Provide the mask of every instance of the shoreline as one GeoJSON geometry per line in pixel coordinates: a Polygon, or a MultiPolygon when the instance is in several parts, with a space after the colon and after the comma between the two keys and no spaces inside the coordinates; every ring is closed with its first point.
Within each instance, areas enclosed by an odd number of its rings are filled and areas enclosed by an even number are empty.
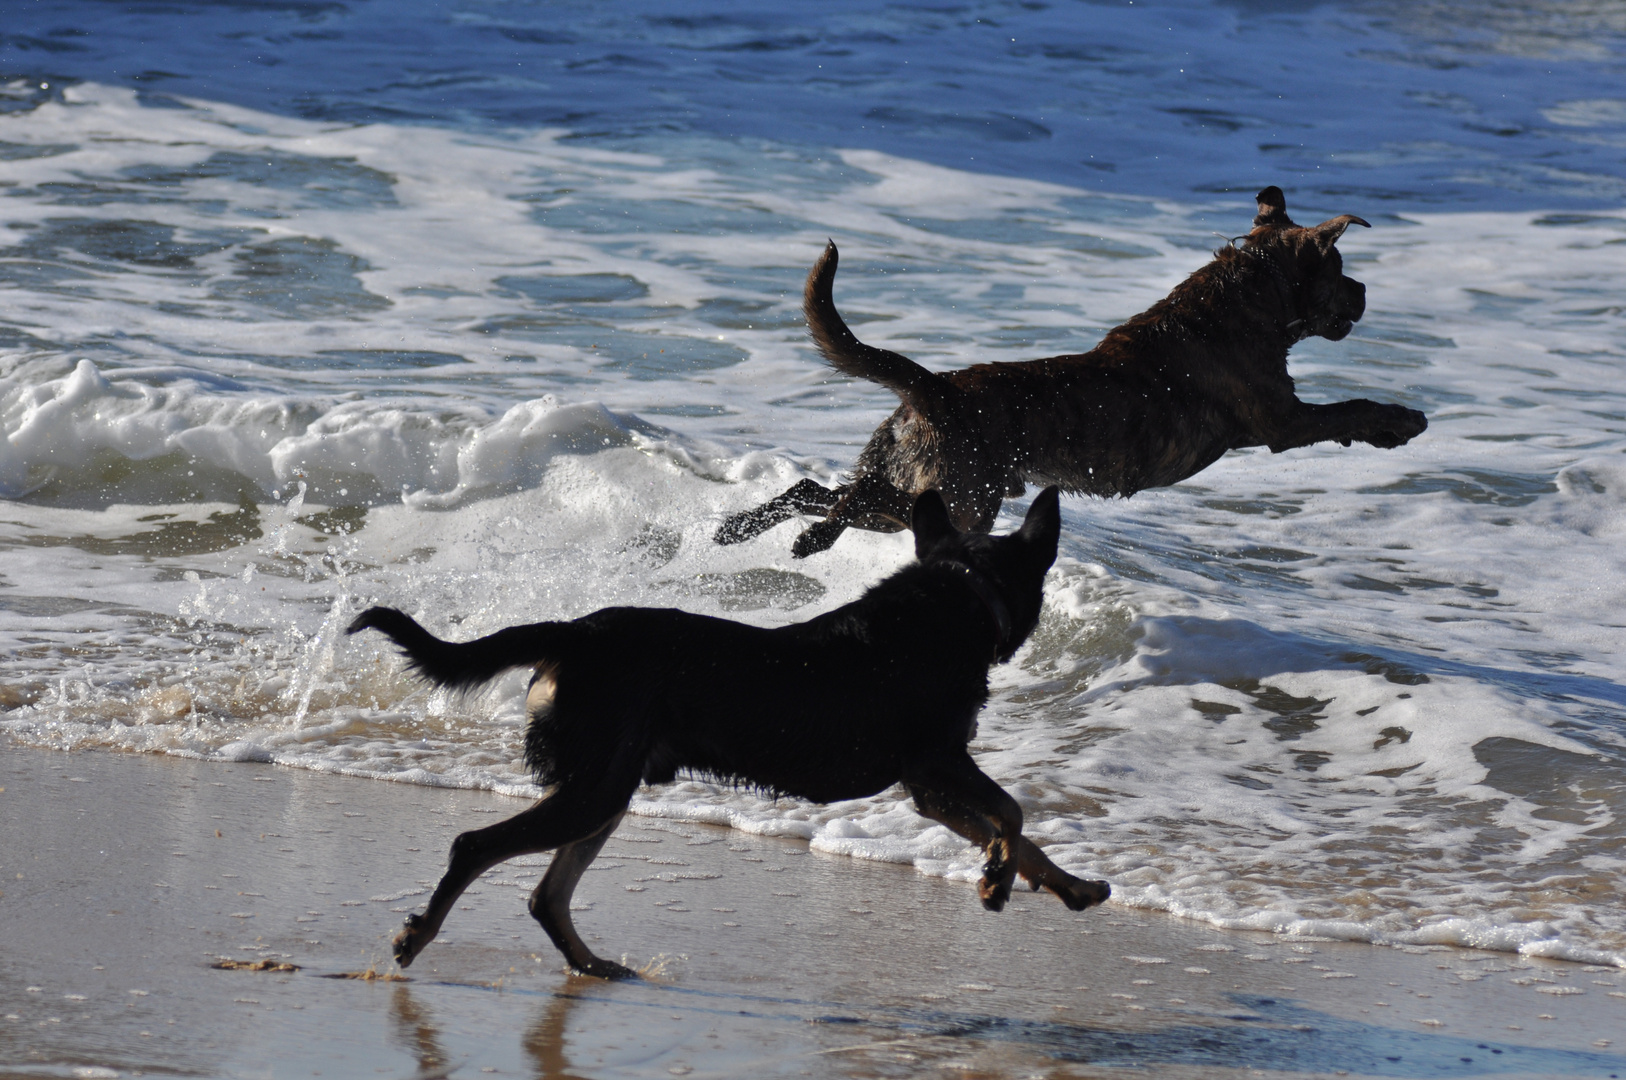
{"type": "Polygon", "coordinates": [[[934,1066],[995,1077],[1120,1075],[1125,1067],[1204,1077],[1264,1069],[1276,1075],[1626,1075],[1626,979],[1617,969],[1449,946],[1396,947],[1215,928],[1161,913],[1113,906],[1073,914],[1048,895],[1019,891],[1003,914],[982,911],[971,887],[898,865],[811,852],[807,843],[661,817],[628,816],[576,892],[576,926],[596,951],[650,972],[644,981],[614,984],[571,976],[523,905],[546,856],[505,863],[470,888],[440,937],[399,982],[320,977],[394,972],[387,941],[439,876],[451,837],[521,809],[524,801],[490,792],[377,782],[260,764],[6,746],[0,783],[0,1077],[99,1075],[335,1076],[362,1073],[536,1075],[899,1075],[934,1066]],[[216,970],[221,958],[299,965],[296,971],[216,970]]]}

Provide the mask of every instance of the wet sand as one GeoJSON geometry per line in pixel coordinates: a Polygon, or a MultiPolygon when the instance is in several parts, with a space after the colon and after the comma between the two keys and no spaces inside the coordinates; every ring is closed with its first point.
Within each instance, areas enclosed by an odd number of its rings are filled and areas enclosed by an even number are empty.
{"type": "Polygon", "coordinates": [[[1226,931],[1116,907],[1071,914],[1050,896],[1020,893],[1003,914],[981,911],[969,886],[920,876],[911,869],[809,853],[806,844],[663,820],[628,818],[577,892],[577,926],[598,952],[651,970],[648,980],[615,984],[570,976],[523,905],[545,857],[500,868],[480,880],[403,982],[325,977],[394,970],[387,943],[405,912],[421,905],[457,832],[491,823],[525,804],[487,793],[399,785],[257,765],[0,747],[0,1076],[440,1077],[905,1076],[1041,1077],[1274,1075],[1626,1077],[1626,972],[1461,949],[1407,950],[1226,931]],[[214,969],[221,958],[299,965],[297,971],[214,969]]]}

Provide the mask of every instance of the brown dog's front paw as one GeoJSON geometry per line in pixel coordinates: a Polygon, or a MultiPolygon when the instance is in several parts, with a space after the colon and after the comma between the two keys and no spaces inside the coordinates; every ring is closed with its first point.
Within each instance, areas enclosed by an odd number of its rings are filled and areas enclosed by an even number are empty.
{"type": "Polygon", "coordinates": [[[1384,416],[1372,432],[1367,434],[1363,440],[1376,447],[1386,449],[1402,446],[1427,429],[1428,423],[1425,415],[1417,410],[1394,405],[1384,407],[1384,416]]]}
{"type": "Polygon", "coordinates": [[[393,957],[400,968],[409,967],[417,955],[427,943],[423,938],[423,918],[416,914],[410,914],[404,921],[403,929],[398,932],[392,943],[393,957]]]}
{"type": "Polygon", "coordinates": [[[1002,910],[1010,898],[1011,888],[1009,881],[991,881],[985,876],[979,884],[979,898],[986,909],[997,912],[1002,910]]]}

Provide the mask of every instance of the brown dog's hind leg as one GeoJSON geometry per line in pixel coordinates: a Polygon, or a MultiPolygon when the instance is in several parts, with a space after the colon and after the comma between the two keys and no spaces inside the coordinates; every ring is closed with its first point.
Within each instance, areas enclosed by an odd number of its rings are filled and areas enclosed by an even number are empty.
{"type": "MultiPolygon", "coordinates": [[[[963,806],[986,823],[985,839],[980,841],[987,856],[978,895],[986,909],[1000,911],[1008,901],[1018,868],[1021,842],[1022,811],[1015,800],[975,765],[967,752],[910,765],[902,779],[911,792],[925,792],[929,804],[936,806],[963,806]]],[[[917,806],[922,797],[916,793],[917,806]]]]}
{"type": "Polygon", "coordinates": [[[600,851],[623,817],[619,812],[591,836],[562,846],[555,852],[551,864],[530,898],[529,909],[567,961],[571,969],[579,974],[608,979],[636,978],[636,973],[623,965],[602,959],[593,954],[575,931],[569,912],[570,899],[583,873],[600,851]]]}
{"type": "Polygon", "coordinates": [[[814,524],[799,535],[792,545],[792,557],[801,558],[829,549],[848,527],[881,532],[897,532],[908,528],[915,497],[902,491],[888,481],[873,475],[864,475],[839,490],[841,496],[824,520],[814,524]]]}
{"type": "Polygon", "coordinates": [[[714,534],[714,542],[720,545],[732,545],[751,539],[790,518],[805,513],[826,513],[836,504],[845,488],[826,488],[811,479],[803,479],[782,494],[753,509],[731,515],[723,521],[714,534]]]}
{"type": "Polygon", "coordinates": [[[449,866],[432,895],[423,915],[409,915],[393,943],[394,958],[402,968],[409,966],[418,954],[434,939],[457,898],[481,874],[493,866],[520,855],[541,853],[595,835],[605,822],[620,815],[637,784],[636,778],[623,787],[604,784],[594,791],[568,793],[562,787],[531,808],[495,825],[461,834],[452,842],[449,866]]]}
{"type": "MultiPolygon", "coordinates": [[[[1018,874],[1035,890],[1049,889],[1071,910],[1080,911],[1101,903],[1110,897],[1110,887],[1106,881],[1080,879],[1057,867],[1038,847],[1023,835],[1019,845],[1017,865],[1018,874]]],[[[911,785],[909,789],[917,810],[924,816],[944,825],[982,847],[986,847],[995,834],[995,828],[987,818],[947,799],[935,792],[911,785]]]]}

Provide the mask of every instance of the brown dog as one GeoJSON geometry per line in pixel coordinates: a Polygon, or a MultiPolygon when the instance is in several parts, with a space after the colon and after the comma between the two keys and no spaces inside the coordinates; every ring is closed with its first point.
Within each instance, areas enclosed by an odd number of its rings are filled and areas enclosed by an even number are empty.
{"type": "Polygon", "coordinates": [[[1359,399],[1323,405],[1299,401],[1286,365],[1290,346],[1312,335],[1340,341],[1365,312],[1365,286],[1344,275],[1336,243],[1350,224],[1369,225],[1354,215],[1341,215],[1314,227],[1299,227],[1287,216],[1283,191],[1272,185],[1259,193],[1254,227],[1240,246],[1226,247],[1152,308],[1111,331],[1092,352],[1023,362],[989,363],[939,375],[898,354],[859,342],[838,314],[831,293],[839,255],[831,242],[807,279],[803,305],[813,340],[828,362],[842,372],[877,382],[896,392],[902,402],[862,450],[850,481],[832,490],[806,479],[764,505],[726,518],[714,537],[721,545],[742,542],[799,513],[825,516],[799,535],[791,551],[799,558],[829,548],[847,527],[896,532],[906,527],[915,494],[940,489],[959,529],[990,530],[1004,498],[1021,495],[1027,483],[1054,484],[1070,493],[1123,496],[1187,479],[1235,448],[1267,446],[1275,453],[1328,440],[1395,448],[1426,430],[1425,415],[1411,408],[1359,399]]]}

